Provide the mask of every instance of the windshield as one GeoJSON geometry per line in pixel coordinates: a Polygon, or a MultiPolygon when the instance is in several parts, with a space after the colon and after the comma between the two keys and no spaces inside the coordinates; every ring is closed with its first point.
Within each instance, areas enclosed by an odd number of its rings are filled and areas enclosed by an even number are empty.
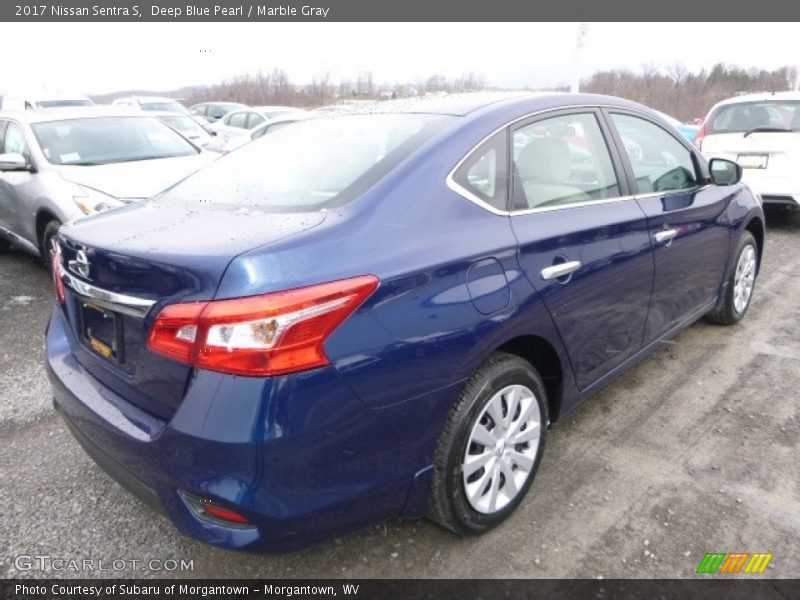
{"type": "Polygon", "coordinates": [[[163,123],[151,117],[121,116],[71,119],[36,123],[31,127],[49,163],[60,165],[91,165],[191,155],[199,152],[191,143],[163,123]]]}
{"type": "Polygon", "coordinates": [[[216,161],[165,192],[163,198],[168,201],[201,202],[222,205],[257,207],[278,212],[310,211],[344,204],[357,198],[454,118],[440,115],[404,114],[373,114],[322,118],[296,122],[290,127],[281,128],[216,161]]]}
{"type": "Polygon", "coordinates": [[[153,101],[151,102],[141,101],[140,104],[142,110],[152,112],[170,112],[187,115],[190,114],[189,110],[176,101],[153,101]]]}
{"type": "Polygon", "coordinates": [[[160,118],[160,120],[187,137],[192,136],[201,136],[207,133],[205,131],[194,119],[184,116],[165,116],[160,118]]]}
{"type": "Polygon", "coordinates": [[[37,107],[41,109],[67,107],[75,107],[94,106],[93,102],[87,99],[62,99],[58,100],[42,100],[36,102],[37,107]]]}
{"type": "Polygon", "coordinates": [[[760,101],[724,105],[718,108],[706,122],[706,129],[708,134],[715,134],[745,132],[751,131],[759,128],[800,131],[800,101],[760,101]]]}

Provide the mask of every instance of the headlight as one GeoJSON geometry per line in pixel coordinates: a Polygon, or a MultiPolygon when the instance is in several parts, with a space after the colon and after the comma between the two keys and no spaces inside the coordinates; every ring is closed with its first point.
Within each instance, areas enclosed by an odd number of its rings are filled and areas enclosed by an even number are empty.
{"type": "Polygon", "coordinates": [[[120,200],[92,189],[76,185],[76,189],[73,193],[73,199],[77,205],[84,214],[88,215],[125,205],[120,200]]]}

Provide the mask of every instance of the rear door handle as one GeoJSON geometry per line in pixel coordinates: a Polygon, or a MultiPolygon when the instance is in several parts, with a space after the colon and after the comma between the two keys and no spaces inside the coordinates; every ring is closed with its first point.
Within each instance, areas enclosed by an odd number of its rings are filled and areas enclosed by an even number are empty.
{"type": "Polygon", "coordinates": [[[556,264],[541,270],[541,275],[542,279],[547,280],[555,279],[563,277],[579,269],[583,264],[579,261],[570,261],[567,262],[556,264]]]}
{"type": "Polygon", "coordinates": [[[670,241],[676,237],[678,233],[678,229],[669,229],[665,230],[659,231],[654,234],[655,241],[658,243],[666,243],[670,241]]]}

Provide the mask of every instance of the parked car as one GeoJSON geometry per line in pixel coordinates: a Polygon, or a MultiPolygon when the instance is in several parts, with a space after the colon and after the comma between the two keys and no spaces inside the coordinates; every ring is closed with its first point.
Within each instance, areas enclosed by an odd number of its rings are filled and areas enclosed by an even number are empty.
{"type": "Polygon", "coordinates": [[[310,114],[297,111],[293,111],[266,121],[252,130],[244,130],[240,135],[216,136],[212,138],[206,149],[226,154],[268,134],[278,130],[294,122],[308,118],[310,114]]]}
{"type": "Polygon", "coordinates": [[[700,126],[696,124],[687,124],[682,122],[674,117],[659,111],[655,111],[665,120],[676,129],[690,142],[694,144],[699,130],[700,126]]]}
{"type": "Polygon", "coordinates": [[[193,116],[201,117],[209,123],[214,123],[232,111],[236,110],[247,109],[246,105],[240,103],[230,102],[206,102],[193,105],[188,109],[193,116]]]}
{"type": "Polygon", "coordinates": [[[153,115],[160,120],[185,137],[194,144],[202,148],[207,149],[209,144],[213,138],[195,119],[189,116],[172,113],[155,113],[154,111],[153,115]]]}
{"type": "Polygon", "coordinates": [[[2,100],[2,110],[5,111],[13,110],[17,111],[30,110],[37,110],[57,108],[63,108],[86,107],[95,105],[93,101],[87,97],[82,95],[60,94],[35,94],[23,95],[5,94],[2,100]]]}
{"type": "Polygon", "coordinates": [[[188,175],[213,159],[216,155],[204,153],[166,125],[151,116],[122,114],[117,111],[84,108],[46,111],[0,112],[0,250],[6,250],[13,241],[33,254],[39,254],[49,266],[48,256],[54,237],[62,223],[153,195],[188,175]]]}
{"type": "Polygon", "coordinates": [[[290,107],[272,106],[266,107],[251,107],[230,112],[223,118],[208,126],[208,130],[211,134],[220,138],[219,144],[222,145],[232,138],[251,133],[260,125],[269,120],[289,114],[305,114],[303,110],[290,107]]]}
{"type": "Polygon", "coordinates": [[[721,157],[736,161],[743,167],[743,180],[761,196],[765,205],[781,206],[794,210],[800,209],[800,171],[797,167],[800,162],[800,92],[777,92],[739,96],[725,100],[712,107],[698,135],[698,144],[706,157],[721,157]]]}
{"type": "Polygon", "coordinates": [[[320,117],[294,123],[228,154],[151,200],[73,223],[61,230],[54,265],[57,298],[47,332],[47,361],[57,408],[88,454],[132,491],[166,513],[181,531],[209,543],[230,549],[292,549],[388,518],[427,516],[456,533],[481,533],[501,523],[524,500],[541,460],[549,425],[702,316],[724,324],[736,324],[748,311],[764,243],[764,213],[730,160],[706,160],[652,111],[634,102],[596,95],[544,94],[467,94],[382,104],[355,114],[320,117]],[[633,164],[618,136],[622,126],[662,149],[653,159],[633,164]],[[570,152],[564,137],[584,136],[575,146],[589,153],[570,152]],[[575,157],[582,173],[572,177],[575,157]]]}

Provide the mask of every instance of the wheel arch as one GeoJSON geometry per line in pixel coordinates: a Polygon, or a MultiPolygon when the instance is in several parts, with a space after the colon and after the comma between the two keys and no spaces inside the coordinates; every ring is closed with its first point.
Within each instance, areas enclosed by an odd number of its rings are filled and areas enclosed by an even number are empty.
{"type": "Polygon", "coordinates": [[[747,223],[744,229],[752,234],[756,241],[757,249],[758,253],[757,260],[758,269],[760,269],[761,260],[763,253],[765,238],[765,229],[763,221],[757,216],[753,216],[747,223]]]}
{"type": "Polygon", "coordinates": [[[547,340],[540,336],[530,334],[516,337],[507,341],[497,348],[494,352],[504,352],[518,356],[532,364],[539,373],[544,382],[547,395],[549,417],[552,422],[558,420],[563,402],[565,369],[561,359],[555,347],[547,340]]]}
{"type": "Polygon", "coordinates": [[[43,239],[44,231],[48,223],[52,221],[63,222],[51,210],[45,207],[41,207],[37,212],[35,222],[36,246],[41,255],[43,248],[43,239]]]}

